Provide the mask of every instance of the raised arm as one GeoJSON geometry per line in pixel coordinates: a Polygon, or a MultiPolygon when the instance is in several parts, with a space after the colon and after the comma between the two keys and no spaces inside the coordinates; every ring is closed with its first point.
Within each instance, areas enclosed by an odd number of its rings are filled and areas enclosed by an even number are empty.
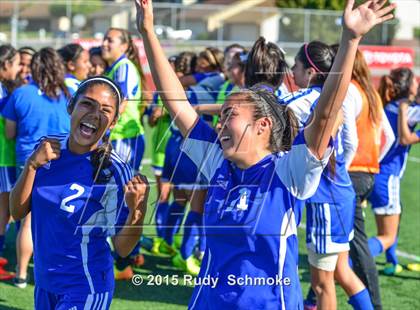
{"type": "Polygon", "coordinates": [[[399,143],[402,145],[410,145],[415,144],[420,142],[420,138],[416,132],[412,132],[409,127],[408,115],[409,101],[407,100],[402,100],[399,105],[398,124],[398,129],[399,143]]]}
{"type": "Polygon", "coordinates": [[[346,6],[343,16],[343,31],[339,48],[329,75],[325,83],[317,105],[314,111],[314,117],[310,127],[305,130],[305,136],[306,144],[315,156],[322,158],[327,148],[336,119],[338,113],[342,106],[350,81],[355,57],[360,40],[374,26],[392,18],[394,16],[390,13],[395,7],[394,3],[384,7],[386,0],[371,0],[366,2],[354,9],[353,8],[355,0],[347,0],[346,6]]]}
{"type": "Polygon", "coordinates": [[[198,115],[188,101],[184,89],[175,73],[169,63],[154,31],[152,0],[135,0],[137,12],[137,26],[139,31],[142,36],[145,50],[151,71],[154,82],[165,106],[168,110],[181,132],[183,136],[186,136],[193,126],[198,118],[198,115]]]}

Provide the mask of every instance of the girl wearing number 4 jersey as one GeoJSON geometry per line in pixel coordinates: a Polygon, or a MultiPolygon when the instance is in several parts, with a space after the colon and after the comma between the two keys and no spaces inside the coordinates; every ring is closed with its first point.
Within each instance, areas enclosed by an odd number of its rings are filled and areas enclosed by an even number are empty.
{"type": "Polygon", "coordinates": [[[120,256],[127,256],[136,244],[141,234],[148,193],[146,179],[142,176],[132,177],[130,167],[113,152],[110,143],[102,140],[106,131],[115,124],[118,118],[118,111],[122,98],[120,90],[111,80],[101,77],[94,77],[83,82],[70,101],[68,110],[71,115],[71,130],[69,135],[49,137],[41,141],[27,161],[20,177],[12,191],[10,205],[12,216],[16,219],[20,219],[32,212],[32,232],[34,243],[35,309],[90,309],[94,308],[109,309],[114,289],[113,258],[106,238],[111,235],[115,250],[120,256]]]}
{"type": "Polygon", "coordinates": [[[369,1],[353,10],[354,1],[348,1],[344,14],[343,23],[344,27],[340,47],[332,68],[333,72],[342,72],[340,77],[328,77],[315,110],[316,115],[311,126],[294,137],[296,118],[285,107],[277,104],[277,100],[271,92],[259,89],[244,90],[230,96],[223,106],[221,116],[222,127],[218,135],[200,120],[192,106],[187,102],[183,88],[170,68],[153,28],[153,12],[150,0],[136,1],[138,26],[143,38],[146,53],[155,83],[168,110],[175,119],[176,123],[186,140],[183,149],[210,183],[205,209],[204,220],[207,242],[207,247],[199,277],[218,277],[219,281],[215,288],[196,286],[188,308],[193,309],[297,309],[302,308],[302,298],[297,269],[298,251],[296,229],[300,218],[299,209],[295,207],[295,199],[308,199],[316,190],[323,170],[332,151],[330,141],[337,114],[340,109],[350,81],[352,68],[359,41],[373,26],[392,17],[389,13],[395,5],[381,9],[385,2],[376,3],[369,1]],[[259,286],[237,285],[228,285],[228,275],[288,279],[291,285],[263,285],[259,286]]]}

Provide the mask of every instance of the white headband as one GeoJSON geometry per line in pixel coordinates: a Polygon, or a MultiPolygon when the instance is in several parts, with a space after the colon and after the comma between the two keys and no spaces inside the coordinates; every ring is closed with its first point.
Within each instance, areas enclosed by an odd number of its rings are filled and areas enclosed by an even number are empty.
{"type": "Polygon", "coordinates": [[[92,77],[94,78],[90,78],[82,82],[79,86],[80,89],[85,83],[92,81],[101,81],[107,83],[107,84],[112,86],[113,90],[114,89],[118,96],[119,106],[122,102],[122,97],[119,90],[115,84],[113,82],[106,78],[100,77],[92,77]]]}

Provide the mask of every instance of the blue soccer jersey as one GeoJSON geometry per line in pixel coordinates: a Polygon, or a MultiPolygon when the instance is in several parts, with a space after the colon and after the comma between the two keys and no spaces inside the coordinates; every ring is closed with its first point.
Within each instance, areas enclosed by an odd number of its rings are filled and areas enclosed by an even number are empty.
{"type": "Polygon", "coordinates": [[[74,75],[66,73],[64,82],[68,89],[70,93],[70,95],[72,95],[76,92],[80,85],[81,81],[78,80],[74,75]]]}
{"type": "MultiPolygon", "coordinates": [[[[385,113],[391,126],[393,131],[396,138],[390,149],[380,163],[380,174],[394,175],[402,177],[406,164],[408,154],[411,147],[410,145],[405,146],[400,144],[399,145],[398,125],[398,116],[399,106],[398,102],[393,101],[395,102],[391,102],[385,106],[385,113]]],[[[420,105],[414,104],[409,106],[408,113],[408,125],[411,131],[413,131],[418,123],[420,123],[420,105]]]]}
{"type": "Polygon", "coordinates": [[[124,54],[111,65],[106,71],[104,75],[107,76],[116,82],[119,86],[122,92],[125,99],[132,100],[138,100],[138,94],[140,90],[140,77],[138,72],[136,68],[133,63],[129,61],[125,54],[124,54]]]}
{"type": "Polygon", "coordinates": [[[276,89],[274,93],[276,97],[280,99],[285,97],[290,93],[287,87],[283,82],[279,87],[279,88],[276,89]]]}
{"type": "Polygon", "coordinates": [[[300,209],[295,207],[295,199],[307,199],[315,192],[323,169],[327,162],[331,149],[322,160],[316,159],[306,147],[303,132],[297,137],[290,152],[270,154],[248,169],[242,170],[223,157],[223,152],[215,132],[204,121],[199,120],[183,144],[183,150],[192,160],[210,184],[206,200],[204,214],[204,225],[207,247],[199,276],[189,305],[189,309],[295,309],[302,308],[302,298],[297,269],[298,265],[298,249],[297,226],[300,220],[300,209]],[[207,285],[204,279],[213,279],[213,285],[207,285]]]}
{"type": "Polygon", "coordinates": [[[16,122],[16,161],[18,165],[24,165],[26,160],[34,149],[34,147],[41,137],[55,134],[66,133],[70,131],[70,117],[67,110],[67,99],[62,92],[58,98],[52,99],[45,95],[35,83],[32,83],[18,88],[12,93],[2,111],[3,117],[16,122]]]}
{"type": "Polygon", "coordinates": [[[294,92],[289,93],[284,96],[279,98],[279,103],[284,104],[291,108],[300,122],[300,126],[302,127],[305,125],[309,118],[318,101],[322,88],[319,86],[311,86],[311,87],[294,92]]]}
{"type": "Polygon", "coordinates": [[[350,177],[346,169],[343,149],[342,144],[342,130],[340,130],[334,142],[335,146],[335,165],[333,170],[330,164],[324,170],[317,190],[313,196],[306,200],[307,219],[306,228],[306,240],[308,249],[320,254],[326,254],[343,252],[350,250],[349,243],[353,237],[354,215],[356,204],[356,198],[350,177]]]}
{"type": "MultiPolygon", "coordinates": [[[[400,180],[404,173],[405,168],[409,151],[412,146],[399,144],[398,123],[399,103],[394,101],[389,103],[385,107],[385,113],[391,126],[396,138],[391,147],[380,163],[380,173],[375,176],[375,181],[373,190],[369,198],[375,213],[389,215],[399,214],[401,212],[400,197],[400,180]]],[[[408,126],[412,132],[416,126],[420,121],[420,105],[413,104],[409,106],[408,113],[408,126]]],[[[420,130],[416,132],[420,137],[420,130]]]]}
{"type": "Polygon", "coordinates": [[[128,208],[124,201],[123,187],[131,177],[130,168],[113,152],[111,156],[112,164],[103,171],[103,175],[108,175],[110,179],[102,184],[93,183],[93,168],[90,161],[91,152],[81,155],[75,154],[67,149],[67,136],[51,136],[61,141],[62,148],[59,159],[51,161],[37,170],[31,198],[32,230],[34,249],[34,262],[35,284],[46,291],[57,294],[77,294],[84,295],[108,292],[112,292],[114,287],[113,260],[110,248],[107,242],[107,237],[115,235],[124,224],[128,215],[128,208]]]}
{"type": "MultiPolygon", "coordinates": [[[[355,204],[355,194],[350,177],[346,169],[342,139],[343,132],[341,127],[336,136],[334,143],[334,168],[330,165],[326,166],[322,174],[319,185],[314,195],[306,200],[307,219],[306,228],[306,237],[307,247],[313,251],[322,254],[342,252],[349,250],[349,242],[353,237],[353,231],[355,204]]],[[[321,88],[315,86],[307,89],[302,90],[284,97],[281,103],[286,104],[293,110],[302,127],[307,123],[319,99],[321,88]]]]}

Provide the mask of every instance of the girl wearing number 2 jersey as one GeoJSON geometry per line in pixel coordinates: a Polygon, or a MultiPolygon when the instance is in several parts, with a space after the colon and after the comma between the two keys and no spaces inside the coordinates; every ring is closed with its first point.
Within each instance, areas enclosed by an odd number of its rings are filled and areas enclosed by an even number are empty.
{"type": "Polygon", "coordinates": [[[213,288],[204,285],[196,286],[189,305],[189,309],[302,309],[302,298],[297,269],[298,261],[297,226],[300,219],[300,210],[295,205],[295,199],[308,199],[316,191],[323,170],[332,151],[331,134],[348,87],[358,44],[363,35],[375,25],[391,18],[392,5],[382,8],[386,1],[375,2],[369,1],[353,9],[354,0],[347,1],[343,22],[343,32],[339,50],[331,70],[342,74],[328,77],[314,111],[315,116],[310,127],[295,135],[297,121],[292,112],[277,103],[277,99],[270,91],[252,88],[230,95],[223,105],[221,115],[221,128],[218,134],[201,120],[187,100],[182,86],[170,66],[154,32],[153,23],[153,10],[150,0],[137,0],[137,21],[155,84],[160,92],[164,103],[186,140],[183,149],[210,184],[204,211],[204,223],[207,245],[199,277],[218,278],[218,284],[213,288]],[[228,280],[232,275],[237,278],[241,277],[283,279],[282,284],[249,285],[231,284],[228,280]]]}
{"type": "Polygon", "coordinates": [[[109,309],[114,289],[113,260],[107,238],[111,235],[115,250],[120,256],[127,256],[136,244],[141,234],[148,192],[146,179],[142,176],[132,176],[130,167],[117,156],[107,141],[102,140],[106,131],[115,124],[118,118],[118,109],[122,99],[122,95],[118,87],[109,79],[102,77],[94,77],[83,82],[69,102],[68,110],[71,115],[71,127],[70,134],[47,137],[39,142],[31,156],[27,159],[22,173],[11,193],[11,214],[16,219],[20,219],[32,212],[32,232],[34,244],[35,309],[91,309],[95,307],[99,309],[109,309]]]}

